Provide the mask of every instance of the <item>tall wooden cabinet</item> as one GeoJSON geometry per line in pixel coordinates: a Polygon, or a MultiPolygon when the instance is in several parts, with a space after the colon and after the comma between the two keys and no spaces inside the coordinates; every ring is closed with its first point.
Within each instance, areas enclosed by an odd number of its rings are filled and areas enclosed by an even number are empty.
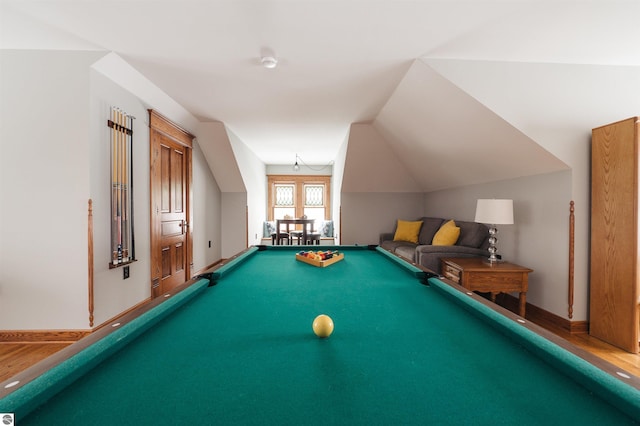
{"type": "Polygon", "coordinates": [[[639,303],[640,289],[638,217],[639,189],[639,117],[628,119],[593,129],[592,134],[591,221],[590,294],[590,334],[598,338],[632,353],[639,352],[639,330],[640,326],[639,303]]]}

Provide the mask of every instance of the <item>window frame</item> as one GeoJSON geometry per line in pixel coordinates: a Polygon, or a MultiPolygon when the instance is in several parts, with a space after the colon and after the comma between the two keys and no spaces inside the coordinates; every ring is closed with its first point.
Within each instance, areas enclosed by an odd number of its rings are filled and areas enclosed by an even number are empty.
{"type": "Polygon", "coordinates": [[[274,210],[275,208],[275,185],[294,185],[294,203],[295,217],[298,218],[304,215],[304,199],[305,195],[304,188],[305,185],[324,185],[323,201],[324,207],[324,220],[331,220],[331,176],[327,175],[268,175],[268,220],[271,221],[275,220],[274,210]]]}

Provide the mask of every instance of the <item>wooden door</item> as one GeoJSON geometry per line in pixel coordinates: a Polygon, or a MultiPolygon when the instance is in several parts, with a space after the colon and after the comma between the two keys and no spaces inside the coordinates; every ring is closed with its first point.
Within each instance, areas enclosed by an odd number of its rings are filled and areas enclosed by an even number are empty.
{"type": "Polygon", "coordinates": [[[592,186],[590,296],[590,334],[614,345],[633,353],[638,353],[639,314],[638,310],[639,282],[638,253],[639,238],[638,231],[638,171],[639,163],[638,140],[638,118],[634,118],[594,129],[592,133],[592,186]]]}
{"type": "Polygon", "coordinates": [[[151,152],[151,236],[152,297],[156,297],[187,281],[190,277],[191,251],[190,219],[191,149],[192,136],[187,134],[178,128],[167,127],[170,123],[161,117],[154,117],[152,113],[150,136],[151,152]]]}

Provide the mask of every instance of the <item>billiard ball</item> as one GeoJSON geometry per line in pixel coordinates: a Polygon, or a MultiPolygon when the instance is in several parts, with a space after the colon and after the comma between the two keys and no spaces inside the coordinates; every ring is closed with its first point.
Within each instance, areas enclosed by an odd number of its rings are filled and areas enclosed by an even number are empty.
{"type": "Polygon", "coordinates": [[[315,334],[319,337],[324,338],[329,337],[332,333],[334,329],[334,324],[332,319],[327,315],[321,314],[314,319],[312,327],[315,334]]]}

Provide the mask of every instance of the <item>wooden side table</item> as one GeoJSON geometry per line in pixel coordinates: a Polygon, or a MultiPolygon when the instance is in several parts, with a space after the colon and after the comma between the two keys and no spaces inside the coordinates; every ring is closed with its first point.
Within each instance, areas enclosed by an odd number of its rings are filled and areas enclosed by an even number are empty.
{"type": "Polygon", "coordinates": [[[489,264],[482,258],[441,258],[442,276],[457,283],[470,291],[477,291],[491,294],[491,299],[494,303],[497,293],[519,292],[519,316],[525,317],[526,293],[528,289],[528,274],[534,270],[507,262],[489,264]]]}

